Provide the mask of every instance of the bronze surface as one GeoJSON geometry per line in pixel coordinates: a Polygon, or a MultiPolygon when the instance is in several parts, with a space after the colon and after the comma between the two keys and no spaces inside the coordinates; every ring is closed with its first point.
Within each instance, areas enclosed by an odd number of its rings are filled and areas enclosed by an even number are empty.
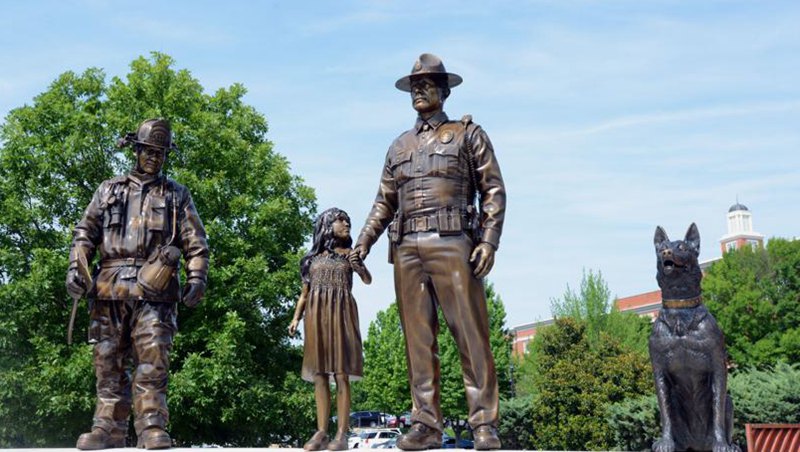
{"type": "MultiPolygon", "coordinates": [[[[467,116],[461,121],[451,121],[443,111],[443,105],[452,87],[461,82],[461,78],[447,72],[438,57],[423,53],[408,77],[401,78],[395,86],[411,93],[412,107],[419,113],[414,127],[399,136],[390,146],[386,156],[375,201],[357,240],[354,253],[363,258],[388,226],[390,242],[390,262],[394,264],[395,289],[405,336],[413,408],[412,420],[439,432],[444,428],[440,406],[441,388],[437,340],[437,305],[441,308],[447,324],[459,348],[469,410],[469,422],[475,429],[481,425],[496,426],[498,419],[498,390],[495,366],[489,345],[488,313],[482,279],[491,269],[502,231],[506,202],[505,188],[494,150],[487,134],[467,116]],[[475,205],[476,194],[480,202],[475,205]]],[[[414,440],[407,438],[397,444],[417,444],[414,440]]]]}
{"type": "Polygon", "coordinates": [[[67,281],[68,292],[75,298],[85,294],[90,301],[89,342],[94,344],[97,401],[92,432],[82,435],[78,443],[78,448],[92,448],[99,445],[116,445],[126,436],[131,408],[134,412],[134,425],[140,441],[145,447],[169,445],[170,439],[165,430],[168,421],[167,390],[169,355],[176,330],[176,302],[182,299],[189,306],[195,306],[203,296],[208,272],[208,247],[204,228],[187,188],[160,174],[167,151],[174,147],[168,123],[162,120],[147,120],[137,132],[120,141],[122,145],[132,145],[137,154],[136,166],[130,174],[109,179],[101,184],[74,230],[67,281]],[[186,282],[182,296],[177,273],[178,260],[167,261],[173,268],[157,269],[140,276],[141,269],[149,260],[153,263],[172,247],[183,256],[186,282]],[[97,254],[99,258],[93,275],[87,275],[84,267],[97,254]]]}

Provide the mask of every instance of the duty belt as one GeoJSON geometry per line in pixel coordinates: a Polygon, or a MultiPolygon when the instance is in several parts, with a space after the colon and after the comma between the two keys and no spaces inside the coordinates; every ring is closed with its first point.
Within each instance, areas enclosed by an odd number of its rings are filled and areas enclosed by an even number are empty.
{"type": "Polygon", "coordinates": [[[468,229],[469,221],[468,216],[456,211],[451,214],[453,218],[448,221],[447,216],[449,214],[433,214],[408,218],[403,221],[402,235],[418,232],[435,232],[460,233],[468,229]],[[451,223],[448,225],[440,224],[440,218],[451,223]],[[459,227],[453,227],[455,223],[459,227]]]}
{"type": "Polygon", "coordinates": [[[111,259],[101,260],[100,265],[101,268],[123,267],[130,266],[135,266],[140,267],[145,264],[148,260],[141,258],[122,258],[118,259],[111,259]]]}

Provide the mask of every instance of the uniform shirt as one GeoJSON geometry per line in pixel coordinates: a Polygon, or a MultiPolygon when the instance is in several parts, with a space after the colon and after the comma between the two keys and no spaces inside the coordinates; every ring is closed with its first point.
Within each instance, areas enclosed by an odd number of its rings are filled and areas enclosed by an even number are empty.
{"type": "Polygon", "coordinates": [[[176,301],[180,299],[177,271],[172,278],[166,291],[156,296],[146,296],[136,281],[138,270],[147,258],[161,245],[167,245],[172,235],[173,203],[177,209],[175,241],[171,243],[182,251],[187,279],[199,279],[205,282],[208,270],[208,247],[204,228],[187,188],[163,176],[147,180],[131,174],[103,181],[96,191],[82,218],[74,230],[72,248],[70,254],[70,269],[77,267],[78,253],[83,253],[89,263],[97,250],[100,255],[100,269],[87,296],[94,299],[117,300],[146,299],[152,301],[176,301]]]}
{"type": "Polygon", "coordinates": [[[435,214],[438,210],[449,207],[463,211],[469,205],[475,193],[472,184],[465,140],[470,140],[476,187],[480,200],[479,220],[482,230],[481,241],[498,247],[504,219],[506,196],[502,176],[489,138],[479,126],[471,124],[467,127],[461,121],[449,121],[445,112],[440,112],[426,121],[418,117],[415,127],[401,134],[388,149],[379,187],[372,209],[356,244],[370,248],[399,211],[406,218],[435,214]]]}

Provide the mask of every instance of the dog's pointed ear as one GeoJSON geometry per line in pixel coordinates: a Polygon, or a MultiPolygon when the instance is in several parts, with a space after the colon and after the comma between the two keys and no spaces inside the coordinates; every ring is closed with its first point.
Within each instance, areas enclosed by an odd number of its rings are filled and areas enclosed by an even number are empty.
{"type": "Polygon", "coordinates": [[[657,250],[661,244],[670,241],[665,231],[661,226],[657,226],[654,237],[654,245],[657,250]]]}
{"type": "Polygon", "coordinates": [[[698,229],[695,223],[692,223],[686,233],[684,241],[697,251],[699,254],[700,248],[700,237],[698,229]]]}

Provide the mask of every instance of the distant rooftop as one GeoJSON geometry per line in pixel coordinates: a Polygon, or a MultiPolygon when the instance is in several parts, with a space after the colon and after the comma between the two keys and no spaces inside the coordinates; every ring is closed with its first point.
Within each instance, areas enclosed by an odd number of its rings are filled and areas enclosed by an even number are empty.
{"type": "Polygon", "coordinates": [[[732,205],[729,209],[729,214],[730,212],[741,211],[749,211],[749,209],[744,205],[738,202],[736,204],[732,205]]]}

